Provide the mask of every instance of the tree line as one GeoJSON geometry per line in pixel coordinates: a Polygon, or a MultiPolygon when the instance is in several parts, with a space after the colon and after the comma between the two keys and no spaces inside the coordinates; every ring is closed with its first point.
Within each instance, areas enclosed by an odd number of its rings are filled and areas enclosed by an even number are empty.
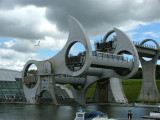
{"type": "MultiPolygon", "coordinates": [[[[143,75],[142,70],[142,68],[140,66],[137,72],[132,78],[133,79],[142,79],[142,73],[143,75]]],[[[160,65],[156,65],[156,79],[160,79],[160,65]]]]}

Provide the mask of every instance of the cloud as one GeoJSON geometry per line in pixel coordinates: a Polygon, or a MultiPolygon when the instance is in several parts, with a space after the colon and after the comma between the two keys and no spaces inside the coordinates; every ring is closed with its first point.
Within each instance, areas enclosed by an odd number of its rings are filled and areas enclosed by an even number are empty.
{"type": "Polygon", "coordinates": [[[0,44],[0,47],[5,48],[3,47],[7,48],[7,47],[16,51],[21,52],[27,53],[30,52],[36,52],[40,51],[40,48],[45,48],[52,49],[50,50],[57,49],[55,50],[62,48],[59,46],[63,46],[66,40],[62,41],[67,34],[65,33],[63,33],[57,30],[57,26],[46,19],[45,16],[46,8],[44,7],[38,7],[32,5],[23,7],[17,6],[16,6],[11,10],[12,9],[5,10],[7,9],[1,10],[0,11],[0,18],[1,22],[0,23],[0,27],[4,29],[0,29],[0,37],[4,39],[7,38],[11,38],[15,39],[9,42],[5,42],[0,44]],[[45,44],[41,45],[44,47],[35,48],[35,43],[39,40],[40,40],[45,44]],[[52,43],[56,44],[56,45],[52,46],[50,45],[54,45],[52,43]],[[59,45],[57,45],[57,43],[59,43],[59,45]],[[50,40],[48,39],[49,37],[50,39],[50,40]],[[10,46],[7,45],[11,44],[10,45],[10,46]]]}
{"type": "Polygon", "coordinates": [[[53,39],[52,37],[46,36],[44,40],[40,40],[40,44],[39,48],[42,49],[48,49],[53,51],[54,50],[61,50],[65,44],[67,40],[68,39],[60,39],[56,40],[58,39],[53,39]]]}
{"type": "Polygon", "coordinates": [[[39,52],[44,49],[47,49],[51,51],[63,49],[61,48],[67,43],[63,41],[67,41],[62,39],[60,40],[55,40],[51,37],[45,37],[45,39],[41,40],[40,41],[40,46],[35,46],[35,45],[37,41],[32,41],[19,39],[15,40],[11,40],[7,42],[1,42],[0,45],[0,68],[3,68],[17,70],[21,71],[23,68],[26,62],[30,60],[41,60],[48,59],[47,52],[45,56],[46,57],[39,55],[39,52]]]}
{"type": "MultiPolygon", "coordinates": [[[[96,36],[102,36],[106,34],[110,30],[116,27],[126,32],[139,28],[140,25],[147,25],[153,22],[160,22],[160,10],[159,3],[160,5],[160,0],[123,0],[105,0],[99,1],[87,0],[81,0],[77,1],[73,0],[68,1],[60,0],[13,0],[15,1],[7,0],[0,0],[0,39],[12,39],[8,41],[0,42],[0,52],[2,52],[0,55],[0,67],[4,67],[18,69],[22,68],[21,64],[23,64],[28,60],[33,58],[37,59],[41,58],[38,53],[44,49],[46,49],[53,51],[57,51],[62,49],[66,42],[68,34],[69,28],[67,21],[67,16],[70,15],[74,17],[80,21],[86,30],[90,38],[94,38],[96,36]],[[40,42],[40,46],[35,46],[39,40],[40,42]]],[[[144,33],[155,37],[156,33],[154,34],[150,32],[144,33]]],[[[132,37],[134,33],[128,33],[132,37]]],[[[93,40],[92,45],[93,47],[93,40]]]]}
{"type": "Polygon", "coordinates": [[[0,43],[0,48],[9,48],[13,46],[14,45],[14,41],[13,40],[9,40],[11,41],[8,41],[0,43]]]}
{"type": "Polygon", "coordinates": [[[138,33],[136,32],[131,31],[133,32],[128,32],[126,33],[132,41],[136,41],[138,40],[133,37],[138,33]]]}
{"type": "Polygon", "coordinates": [[[14,51],[13,49],[6,49],[0,48],[0,54],[1,52],[0,57],[0,61],[1,65],[0,63],[0,68],[11,69],[22,70],[25,64],[28,60],[34,59],[39,60],[38,54],[36,53],[30,53],[26,54],[21,52],[14,51]]]}
{"type": "Polygon", "coordinates": [[[67,40],[65,39],[54,39],[51,37],[47,36],[43,39],[34,41],[30,41],[26,39],[17,39],[13,41],[14,40],[7,41],[9,42],[4,42],[0,43],[0,48],[4,48],[4,50],[11,50],[16,51],[22,53],[28,54],[29,53],[38,53],[40,50],[47,49],[52,51],[57,50],[61,50],[65,44],[67,40]],[[40,40],[39,46],[36,46],[36,45],[40,40]]]}
{"type": "MultiPolygon", "coordinates": [[[[60,0],[46,0],[45,2],[40,0],[35,1],[31,0],[24,1],[20,0],[15,0],[10,6],[8,0],[2,0],[2,4],[1,6],[8,8],[8,5],[15,9],[10,10],[10,11],[7,16],[10,16],[12,12],[15,16],[14,12],[17,13],[16,17],[13,16],[9,18],[14,24],[17,21],[13,21],[16,18],[18,21],[18,23],[23,23],[22,18],[25,22],[28,21],[28,25],[20,26],[24,28],[25,28],[27,33],[29,33],[28,26],[30,27],[30,31],[34,34],[27,34],[22,33],[17,35],[17,36],[21,35],[30,37],[35,38],[44,36],[44,34],[39,34],[40,32],[36,32],[35,29],[37,25],[41,25],[45,23],[43,19],[49,20],[48,25],[52,23],[51,27],[56,26],[57,31],[66,32],[68,32],[68,30],[67,15],[71,15],[78,19],[84,26],[88,33],[93,36],[94,35],[103,34],[110,29],[111,29],[116,26],[122,27],[126,25],[125,29],[126,31],[132,29],[134,29],[138,24],[151,22],[154,21],[160,21],[160,15],[159,17],[160,7],[159,8],[160,1],[158,0],[139,0],[132,1],[124,0],[104,0],[100,2],[99,1],[85,0],[76,1],[72,0],[68,1],[60,0]],[[21,16],[18,19],[17,16],[21,16]],[[29,23],[33,23],[30,26],[29,23]]],[[[6,10],[5,8],[4,15],[6,10]]]]}
{"type": "Polygon", "coordinates": [[[142,33],[145,35],[149,35],[153,37],[158,37],[158,34],[155,33],[151,31],[149,32],[142,33]]]}
{"type": "Polygon", "coordinates": [[[44,36],[39,33],[38,33],[36,29],[35,29],[37,25],[41,22],[42,16],[43,16],[44,8],[37,8],[33,6],[28,6],[23,8],[19,7],[15,7],[14,9],[10,10],[0,10],[0,18],[1,22],[0,23],[0,27],[3,29],[0,29],[0,36],[3,37],[17,38],[26,39],[36,39],[41,38],[44,36]]]}
{"type": "Polygon", "coordinates": [[[129,20],[127,21],[126,22],[121,24],[118,26],[117,27],[123,31],[125,32],[130,31],[134,29],[138,29],[140,25],[147,25],[150,23],[143,22],[141,21],[129,20]]]}
{"type": "Polygon", "coordinates": [[[44,7],[38,7],[31,5],[30,6],[20,7],[16,7],[11,10],[0,10],[0,20],[1,20],[0,24],[0,28],[3,28],[1,29],[0,30],[0,35],[1,37],[5,37],[23,39],[33,40],[34,41],[36,39],[45,39],[43,38],[47,35],[48,36],[60,37],[62,33],[58,31],[55,24],[53,24],[50,22],[45,18],[46,8],[44,7]]]}
{"type": "Polygon", "coordinates": [[[72,15],[73,16],[79,20],[84,26],[89,34],[93,36],[93,35],[102,34],[110,29],[111,29],[116,26],[120,27],[124,27],[125,25],[125,31],[133,29],[139,25],[140,24],[145,24],[154,21],[158,21],[160,20],[159,11],[160,13],[160,8],[158,7],[160,3],[158,0],[153,1],[151,0],[146,0],[148,1],[143,0],[139,1],[132,1],[124,0],[114,1],[115,0],[100,1],[102,2],[89,0],[86,2],[85,0],[77,1],[73,1],[69,2],[67,1],[65,2],[61,0],[59,1],[53,1],[54,5],[52,7],[51,5],[47,7],[46,17],[57,25],[58,29],[62,31],[67,31],[67,25],[66,18],[68,14],[72,15]]]}

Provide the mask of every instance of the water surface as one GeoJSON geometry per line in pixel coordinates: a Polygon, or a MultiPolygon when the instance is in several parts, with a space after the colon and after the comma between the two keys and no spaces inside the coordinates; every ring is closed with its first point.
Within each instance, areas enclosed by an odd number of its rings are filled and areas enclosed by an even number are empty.
{"type": "MultiPolygon", "coordinates": [[[[76,112],[79,111],[79,106],[62,106],[44,105],[33,105],[15,104],[0,104],[0,120],[74,120],[76,112]]],[[[142,117],[140,116],[149,115],[149,112],[153,110],[152,108],[144,108],[126,107],[115,106],[105,105],[92,105],[90,106],[82,106],[83,110],[87,111],[89,110],[93,111],[98,110],[108,114],[109,118],[127,118],[127,114],[128,110],[132,110],[133,114],[133,118],[139,119],[142,117]]]]}

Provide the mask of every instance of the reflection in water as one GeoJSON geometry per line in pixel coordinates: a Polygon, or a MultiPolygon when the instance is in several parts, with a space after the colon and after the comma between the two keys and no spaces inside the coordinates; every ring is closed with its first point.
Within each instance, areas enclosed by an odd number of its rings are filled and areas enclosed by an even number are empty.
{"type": "MultiPolygon", "coordinates": [[[[0,104],[0,120],[74,120],[76,112],[79,111],[79,106],[61,106],[43,105],[34,105],[12,104],[0,104]]],[[[83,110],[86,111],[94,111],[98,110],[104,112],[105,114],[106,112],[110,119],[111,118],[127,118],[127,114],[128,110],[132,110],[133,114],[133,118],[141,118],[141,116],[148,115],[151,110],[152,112],[152,108],[143,108],[127,107],[123,107],[104,105],[93,105],[91,106],[82,106],[83,110]]]]}

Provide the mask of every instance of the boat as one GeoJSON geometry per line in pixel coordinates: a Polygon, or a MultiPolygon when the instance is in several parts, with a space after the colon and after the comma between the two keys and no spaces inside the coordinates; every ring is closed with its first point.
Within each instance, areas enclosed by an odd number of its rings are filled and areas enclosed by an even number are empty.
{"type": "Polygon", "coordinates": [[[74,120],[117,120],[115,119],[109,119],[107,114],[104,113],[100,111],[95,111],[87,112],[83,112],[81,108],[80,112],[78,112],[77,111],[76,116],[74,120]]]}
{"type": "Polygon", "coordinates": [[[151,112],[150,111],[150,115],[148,116],[142,116],[142,118],[147,119],[151,119],[160,120],[160,108],[158,106],[158,109],[151,112]]]}

